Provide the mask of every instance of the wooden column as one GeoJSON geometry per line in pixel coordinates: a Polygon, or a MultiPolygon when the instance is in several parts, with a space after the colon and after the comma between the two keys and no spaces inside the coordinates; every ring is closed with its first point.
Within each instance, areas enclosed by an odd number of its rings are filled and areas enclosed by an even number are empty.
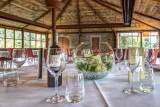
{"type": "Polygon", "coordinates": [[[23,49],[24,47],[24,29],[22,29],[22,42],[21,43],[23,49]]]}
{"type": "Polygon", "coordinates": [[[40,48],[39,51],[39,56],[38,54],[39,58],[39,62],[38,73],[38,79],[42,79],[42,70],[43,58],[43,48],[40,48]]]}
{"type": "Polygon", "coordinates": [[[143,45],[142,36],[142,32],[140,32],[141,40],[141,49],[143,45]]]}

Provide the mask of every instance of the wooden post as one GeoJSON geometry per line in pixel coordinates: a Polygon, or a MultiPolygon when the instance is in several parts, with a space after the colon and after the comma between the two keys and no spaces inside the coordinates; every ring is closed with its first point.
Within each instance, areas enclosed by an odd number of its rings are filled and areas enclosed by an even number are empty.
{"type": "Polygon", "coordinates": [[[42,72],[43,60],[43,48],[40,48],[39,51],[39,55],[38,56],[39,60],[38,73],[38,79],[42,79],[42,72]]]}
{"type": "Polygon", "coordinates": [[[22,29],[22,42],[21,43],[23,49],[24,47],[24,29],[22,29]]]}
{"type": "Polygon", "coordinates": [[[142,32],[140,32],[141,39],[141,49],[143,45],[142,44],[143,44],[142,37],[142,32]]]}

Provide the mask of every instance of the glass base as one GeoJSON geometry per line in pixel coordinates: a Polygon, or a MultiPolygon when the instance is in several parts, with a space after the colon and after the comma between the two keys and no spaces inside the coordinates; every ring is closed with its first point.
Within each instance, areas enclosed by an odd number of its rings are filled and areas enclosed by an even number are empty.
{"type": "Polygon", "coordinates": [[[18,80],[17,84],[18,82],[18,84],[22,84],[27,80],[18,80]]]}
{"type": "Polygon", "coordinates": [[[65,100],[65,96],[61,95],[56,95],[58,96],[54,96],[50,98],[47,98],[46,101],[48,103],[59,103],[65,100]]]}
{"type": "Polygon", "coordinates": [[[127,94],[138,94],[140,92],[138,90],[129,88],[130,89],[124,89],[123,92],[127,94]]]}

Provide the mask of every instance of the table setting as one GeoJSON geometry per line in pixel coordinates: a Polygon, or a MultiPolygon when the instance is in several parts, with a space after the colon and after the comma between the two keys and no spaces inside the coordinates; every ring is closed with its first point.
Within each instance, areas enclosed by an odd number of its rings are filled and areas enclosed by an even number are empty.
{"type": "MultiPolygon", "coordinates": [[[[18,70],[24,63],[18,66],[15,60],[22,61],[21,59],[25,58],[23,53],[26,53],[22,50],[18,52],[18,50],[13,50],[13,63],[16,67],[15,69],[9,68],[13,75],[14,82],[10,86],[10,83],[7,85],[6,77],[10,75],[8,73],[5,77],[5,74],[2,75],[4,76],[1,80],[3,84],[0,84],[0,90],[1,94],[0,101],[0,106],[3,107],[7,106],[20,107],[29,107],[33,106],[42,107],[49,107],[54,106],[59,107],[63,106],[66,107],[71,106],[83,107],[81,106],[91,107],[95,106],[104,107],[116,107],[120,106],[127,107],[160,107],[160,102],[158,101],[160,97],[160,84],[159,80],[160,74],[159,72],[153,72],[152,63],[154,59],[154,52],[152,51],[148,52],[142,48],[132,48],[126,49],[124,53],[119,56],[124,55],[124,61],[115,64],[115,55],[113,50],[107,42],[101,43],[107,47],[99,53],[93,53],[87,49],[87,51],[85,51],[88,44],[82,43],[73,53],[74,64],[68,64],[65,56],[60,49],[51,48],[48,50],[49,54],[46,66],[43,72],[43,78],[38,80],[36,78],[37,72],[36,67],[32,66],[27,68],[24,74],[19,74],[18,70]],[[54,78],[54,87],[48,87],[47,83],[48,79],[48,73],[50,73],[50,77],[54,78]],[[59,80],[62,73],[62,83],[63,84],[59,85],[59,80]],[[27,81],[22,83],[18,83],[18,81],[23,79],[27,81]],[[19,78],[19,75],[22,75],[22,79],[19,78]]],[[[4,73],[6,73],[8,68],[3,68],[4,73]]]]}

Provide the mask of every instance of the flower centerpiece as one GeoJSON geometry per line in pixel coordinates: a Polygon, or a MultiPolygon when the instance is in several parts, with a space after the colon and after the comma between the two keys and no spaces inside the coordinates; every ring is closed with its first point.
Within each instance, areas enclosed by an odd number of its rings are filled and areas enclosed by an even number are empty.
{"type": "Polygon", "coordinates": [[[88,79],[97,79],[102,78],[109,74],[111,71],[115,63],[113,62],[115,62],[114,57],[114,53],[111,47],[108,43],[105,42],[104,44],[106,45],[102,45],[102,42],[101,44],[102,46],[106,46],[109,48],[103,48],[103,50],[96,52],[93,51],[95,50],[87,49],[86,50],[87,46],[83,46],[88,44],[80,44],[80,46],[78,46],[76,50],[76,54],[74,55],[76,68],[80,71],[82,71],[84,73],[84,77],[88,79]]]}

